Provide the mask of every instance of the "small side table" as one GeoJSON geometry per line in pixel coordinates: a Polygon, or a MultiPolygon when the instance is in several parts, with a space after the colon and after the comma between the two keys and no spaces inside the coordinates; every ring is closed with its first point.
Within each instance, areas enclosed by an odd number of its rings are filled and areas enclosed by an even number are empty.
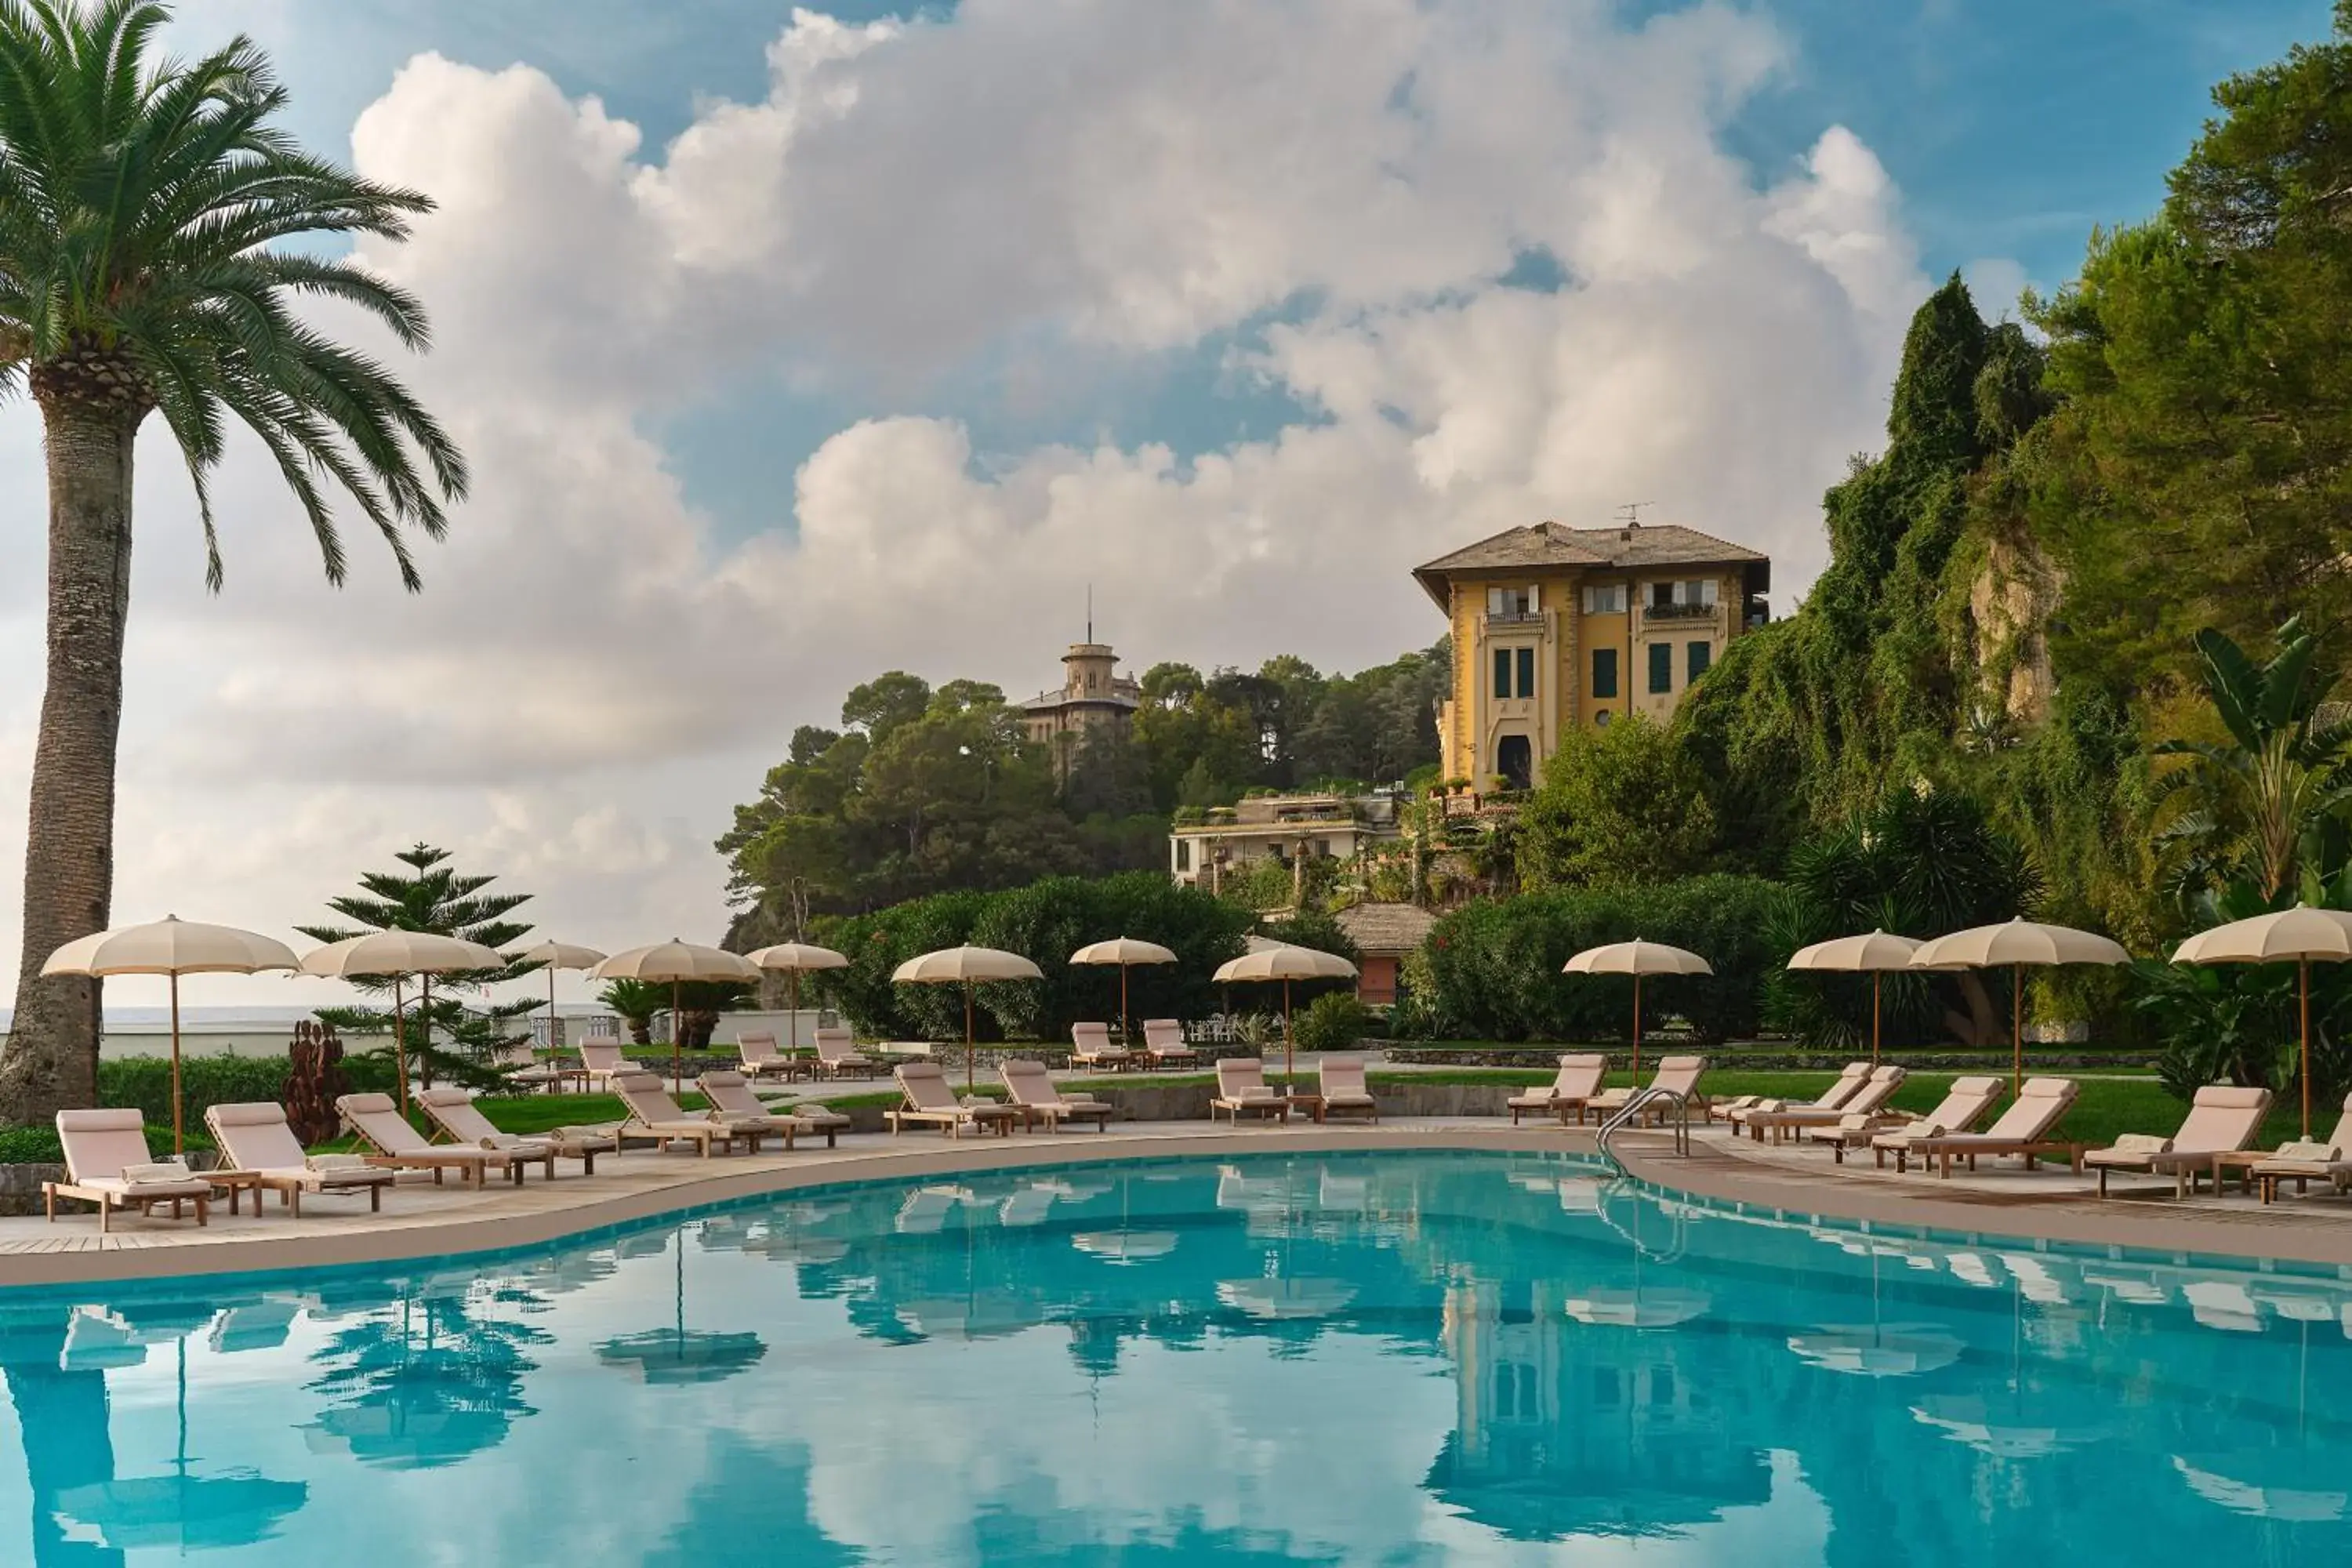
{"type": "Polygon", "coordinates": [[[262,1217],[265,1207],[266,1188],[260,1173],[242,1170],[216,1170],[199,1173],[199,1178],[227,1193],[231,1215],[238,1215],[241,1194],[249,1190],[253,1195],[257,1218],[262,1217]]]}
{"type": "Polygon", "coordinates": [[[1325,1122],[1328,1103],[1320,1094],[1294,1092],[1285,1096],[1291,1109],[1311,1118],[1314,1123],[1319,1125],[1325,1122]]]}
{"type": "MultiPolygon", "coordinates": [[[[2252,1168],[2257,1163],[2275,1157],[2273,1152],[2252,1149],[2217,1152],[2210,1156],[2210,1170],[2216,1197],[2223,1195],[2227,1175],[2233,1171],[2239,1175],[2242,1193],[2251,1193],[2254,1185],[2252,1168]]],[[[2193,1194],[2193,1173],[2190,1174],[2191,1191],[2193,1194]]]]}

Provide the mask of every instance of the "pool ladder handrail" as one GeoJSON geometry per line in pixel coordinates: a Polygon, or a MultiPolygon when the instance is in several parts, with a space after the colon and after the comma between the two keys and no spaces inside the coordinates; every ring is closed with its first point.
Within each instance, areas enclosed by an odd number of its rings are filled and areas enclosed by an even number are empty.
{"type": "Polygon", "coordinates": [[[1612,1136],[1637,1119],[1649,1107],[1662,1100],[1672,1102],[1676,1113],[1675,1152],[1679,1157],[1689,1157],[1688,1096],[1678,1090],[1653,1085],[1641,1089],[1605,1121],[1595,1139],[1600,1152],[1623,1173],[1627,1168],[1611,1146],[1612,1136]]]}

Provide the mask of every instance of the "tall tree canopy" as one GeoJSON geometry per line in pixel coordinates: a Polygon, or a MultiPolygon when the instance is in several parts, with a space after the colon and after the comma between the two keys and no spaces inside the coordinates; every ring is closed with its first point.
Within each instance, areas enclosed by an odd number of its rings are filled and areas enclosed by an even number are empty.
{"type": "Polygon", "coordinates": [[[332,583],[347,572],[328,493],[341,489],[385,539],[404,584],[418,585],[406,531],[441,536],[444,501],[464,492],[465,463],[436,421],[379,363],[317,331],[297,310],[312,298],[357,306],[409,349],[426,343],[419,302],[352,260],[280,243],[350,234],[397,240],[428,199],[361,179],[301,150],[277,123],[287,100],[263,54],[243,37],[190,61],[153,58],[167,8],[145,0],[0,0],[0,391],[29,390],[44,421],[49,503],[47,686],[33,763],[20,974],[7,1054],[0,1061],[0,1118],[32,1121],[94,1099],[100,1012],[98,984],[38,973],[57,945],[105,927],[110,910],[116,749],[121,717],[135,435],[151,412],[162,414],[194,484],[213,586],[222,576],[207,486],[235,424],[260,440],[308,518],[332,583]]]}

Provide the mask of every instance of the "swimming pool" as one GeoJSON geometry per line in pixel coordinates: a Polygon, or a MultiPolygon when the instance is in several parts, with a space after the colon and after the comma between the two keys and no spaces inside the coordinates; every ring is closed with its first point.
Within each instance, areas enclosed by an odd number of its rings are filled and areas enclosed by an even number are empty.
{"type": "Polygon", "coordinates": [[[1984,1563],[2006,1554],[2144,1564],[2319,1561],[2352,1542],[2352,1282],[1886,1237],[1702,1210],[1551,1155],[1393,1152],[1092,1164],[820,1190],[534,1254],[412,1268],[0,1295],[0,1563],[135,1566],[195,1553],[240,1563],[1984,1563]]]}

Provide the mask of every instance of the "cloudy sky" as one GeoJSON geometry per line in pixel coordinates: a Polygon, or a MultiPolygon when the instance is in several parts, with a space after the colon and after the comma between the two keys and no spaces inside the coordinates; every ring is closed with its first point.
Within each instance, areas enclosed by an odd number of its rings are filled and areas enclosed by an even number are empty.
{"type": "MultiPolygon", "coordinates": [[[[2326,30],[2326,0],[1792,0],[1754,5],[1590,0],[983,0],[909,9],[863,0],[819,12],[768,0],[184,0],[179,47],[247,29],[279,59],[306,139],[441,204],[407,246],[365,253],[431,307],[438,347],[409,373],[471,455],[478,483],[413,598],[356,536],[352,585],[337,594],[256,449],[236,452],[219,483],[228,586],[205,595],[188,486],[159,426],[142,443],[116,917],[179,913],[281,931],[419,837],[541,896],[532,910],[556,935],[610,947],[723,927],[723,871],[709,846],[800,722],[834,721],[845,687],[890,667],[1034,691],[1052,680],[1093,584],[1098,629],[1132,663],[1253,664],[1279,650],[1349,668],[1430,643],[1444,628],[1405,575],[1414,563],[1499,528],[1546,518],[1592,525],[1623,502],[1770,551],[1784,610],[1820,567],[1819,492],[1874,444],[1904,319],[1936,277],[1960,268],[1990,313],[2069,276],[2089,226],[2145,215],[2205,111],[2210,81],[2326,30]]],[[[39,686],[41,491],[37,416],[21,402],[0,411],[1,504],[27,566],[0,581],[0,863],[16,868],[39,686]]],[[[224,981],[198,999],[299,1000],[224,981]]]]}

